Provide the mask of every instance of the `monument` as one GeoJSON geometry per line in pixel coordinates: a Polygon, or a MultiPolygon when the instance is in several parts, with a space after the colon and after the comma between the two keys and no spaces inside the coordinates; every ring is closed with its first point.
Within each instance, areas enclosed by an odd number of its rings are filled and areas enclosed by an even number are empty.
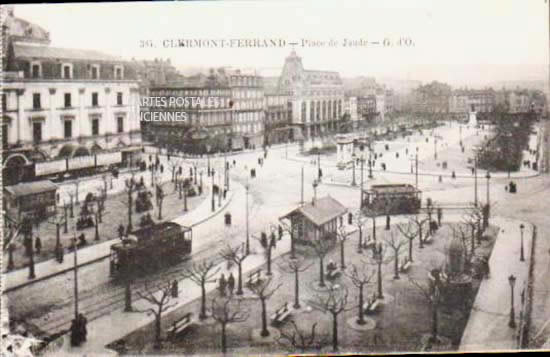
{"type": "Polygon", "coordinates": [[[475,108],[473,104],[469,113],[469,120],[468,125],[473,127],[477,126],[477,113],[475,110],[475,108]]]}

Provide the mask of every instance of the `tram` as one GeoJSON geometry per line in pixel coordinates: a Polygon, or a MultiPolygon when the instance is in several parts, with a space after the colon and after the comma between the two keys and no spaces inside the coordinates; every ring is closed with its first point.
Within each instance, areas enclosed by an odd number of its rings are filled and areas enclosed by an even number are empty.
{"type": "Polygon", "coordinates": [[[383,184],[381,185],[373,185],[368,189],[362,191],[361,204],[361,209],[374,211],[380,214],[406,214],[417,213],[421,206],[421,191],[409,184],[383,184]]]}
{"type": "Polygon", "coordinates": [[[175,264],[191,254],[192,248],[192,228],[180,225],[174,222],[162,222],[134,231],[120,242],[112,245],[110,251],[110,274],[114,277],[127,277],[139,275],[151,271],[157,270],[165,266],[175,264]]]}

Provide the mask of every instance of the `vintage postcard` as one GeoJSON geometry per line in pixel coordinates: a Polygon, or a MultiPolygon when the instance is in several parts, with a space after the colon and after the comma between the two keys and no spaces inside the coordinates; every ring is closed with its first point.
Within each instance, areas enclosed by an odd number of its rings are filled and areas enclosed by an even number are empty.
{"type": "Polygon", "coordinates": [[[207,356],[366,354],[536,350],[550,349],[550,222],[549,26],[550,4],[542,0],[370,0],[264,1],[204,1],[2,5],[1,137],[2,141],[2,205],[1,356],[121,356],[144,355],[207,356]]]}

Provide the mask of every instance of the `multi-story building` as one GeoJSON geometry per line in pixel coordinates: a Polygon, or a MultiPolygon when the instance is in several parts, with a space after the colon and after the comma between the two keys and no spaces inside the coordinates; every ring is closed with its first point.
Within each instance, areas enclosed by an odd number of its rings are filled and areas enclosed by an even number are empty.
{"type": "Polygon", "coordinates": [[[230,149],[234,146],[232,142],[232,124],[233,118],[232,99],[232,92],[227,78],[223,72],[211,70],[208,76],[201,74],[187,78],[181,83],[173,83],[168,86],[150,87],[150,97],[158,97],[153,105],[141,107],[142,113],[169,112],[182,112],[186,114],[184,120],[167,120],[151,121],[147,123],[147,131],[146,138],[159,146],[194,154],[224,151],[230,149]],[[173,105],[168,103],[178,103],[173,105]]]}
{"type": "Polygon", "coordinates": [[[368,122],[374,120],[378,116],[379,112],[377,111],[376,96],[374,95],[370,95],[368,96],[362,96],[357,98],[357,104],[358,112],[360,119],[368,122]]]}
{"type": "Polygon", "coordinates": [[[233,103],[233,144],[234,148],[242,148],[246,149],[260,147],[265,144],[264,139],[264,93],[262,77],[253,72],[248,73],[240,70],[229,71],[221,70],[227,75],[233,103]]]}
{"type": "Polygon", "coordinates": [[[360,117],[359,119],[358,110],[358,98],[355,96],[350,96],[345,99],[344,104],[344,111],[345,115],[347,115],[349,120],[351,123],[351,127],[354,129],[358,128],[360,117]]]}
{"type": "Polygon", "coordinates": [[[278,84],[278,91],[291,95],[293,123],[301,128],[301,133],[306,139],[317,137],[336,132],[338,128],[338,122],[343,117],[344,88],[339,73],[330,71],[319,71],[305,70],[301,58],[293,50],[286,60],[278,84]]]}
{"type": "Polygon", "coordinates": [[[265,98],[264,105],[265,110],[264,121],[265,142],[269,145],[286,142],[294,140],[292,126],[292,103],[288,95],[279,93],[264,93],[265,98]]]}
{"type": "Polygon", "coordinates": [[[496,104],[496,92],[492,89],[485,89],[481,90],[456,90],[452,92],[449,98],[449,113],[456,114],[464,114],[472,111],[483,113],[489,113],[493,111],[496,104]]]}
{"type": "Polygon", "coordinates": [[[506,92],[506,100],[508,107],[509,113],[515,114],[522,113],[526,113],[531,111],[531,102],[528,90],[521,90],[517,89],[515,90],[506,92]]]}
{"type": "Polygon", "coordinates": [[[14,17],[13,10],[9,9],[4,31],[7,41],[4,63],[2,132],[3,136],[3,162],[8,181],[16,182],[27,179],[32,179],[34,175],[53,174],[72,169],[80,169],[96,165],[95,160],[79,160],[87,163],[72,164],[66,161],[78,156],[89,156],[102,152],[120,152],[120,160],[130,162],[141,153],[141,137],[139,119],[139,94],[136,73],[127,61],[92,50],[60,48],[50,46],[49,33],[38,26],[14,17]],[[39,173],[33,169],[33,164],[58,160],[39,173]]]}

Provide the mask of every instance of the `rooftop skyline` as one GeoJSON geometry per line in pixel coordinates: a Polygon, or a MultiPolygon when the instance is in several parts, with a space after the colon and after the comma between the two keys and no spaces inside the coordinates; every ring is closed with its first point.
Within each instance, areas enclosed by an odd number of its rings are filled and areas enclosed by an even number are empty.
{"type": "Polygon", "coordinates": [[[278,75],[286,57],[293,48],[288,43],[304,39],[324,41],[337,40],[340,45],[336,47],[304,47],[299,44],[293,47],[303,60],[304,68],[310,70],[338,71],[343,77],[362,75],[428,82],[434,80],[447,82],[455,86],[481,86],[504,80],[548,80],[548,5],[541,1],[501,0],[467,0],[459,2],[449,0],[391,1],[305,1],[242,1],[87,4],[35,4],[15,6],[15,16],[37,24],[50,32],[51,46],[93,49],[129,59],[169,58],[178,69],[189,67],[218,67],[223,66],[257,68],[262,75],[278,75]],[[267,39],[284,39],[288,45],[278,48],[162,48],[163,40],[192,39],[267,39]],[[382,43],[385,39],[410,38],[414,43],[413,47],[385,48],[380,45],[365,47],[341,47],[344,39],[376,41],[382,43]],[[157,48],[141,48],[140,41],[153,41],[157,48]]]}

